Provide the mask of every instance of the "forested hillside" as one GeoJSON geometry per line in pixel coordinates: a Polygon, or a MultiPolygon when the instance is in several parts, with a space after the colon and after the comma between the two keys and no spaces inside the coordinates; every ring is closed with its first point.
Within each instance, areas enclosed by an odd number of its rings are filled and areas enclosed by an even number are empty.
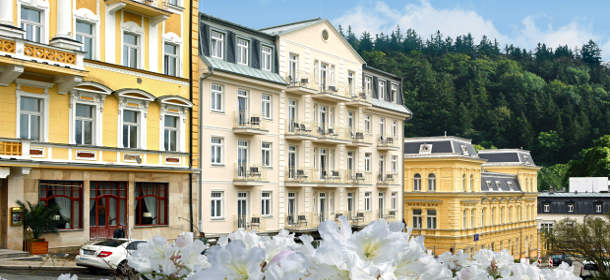
{"type": "Polygon", "coordinates": [[[339,28],[346,38],[371,66],[399,75],[404,81],[403,90],[406,104],[413,112],[413,118],[405,124],[405,136],[441,136],[445,130],[449,134],[469,138],[486,148],[522,148],[531,150],[538,165],[549,166],[561,163],[577,158],[582,149],[591,147],[594,140],[610,133],[610,70],[603,64],[599,48],[595,42],[576,47],[560,46],[550,47],[540,43],[535,50],[524,50],[509,44],[501,46],[499,42],[484,37],[477,43],[470,34],[455,38],[445,37],[439,32],[426,39],[422,38],[413,30],[402,31],[398,28],[391,34],[378,34],[374,36],[366,32],[360,36],[339,28]]]}

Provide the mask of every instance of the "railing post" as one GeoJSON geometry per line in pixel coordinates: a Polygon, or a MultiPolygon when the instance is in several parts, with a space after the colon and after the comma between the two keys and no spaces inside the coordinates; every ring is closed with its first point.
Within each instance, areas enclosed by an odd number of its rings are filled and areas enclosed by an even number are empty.
{"type": "Polygon", "coordinates": [[[22,152],[21,156],[23,160],[24,159],[30,159],[30,144],[31,140],[21,140],[22,152]]]}

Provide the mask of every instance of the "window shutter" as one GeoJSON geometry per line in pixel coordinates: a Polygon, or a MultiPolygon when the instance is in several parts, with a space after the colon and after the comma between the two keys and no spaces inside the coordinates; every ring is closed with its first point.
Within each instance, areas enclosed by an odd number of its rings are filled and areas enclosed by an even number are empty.
{"type": "Polygon", "coordinates": [[[251,56],[251,67],[253,68],[260,69],[260,49],[261,51],[260,45],[260,41],[256,39],[252,39],[251,53],[250,58],[251,56]]]}
{"type": "Polygon", "coordinates": [[[373,79],[373,83],[372,87],[373,91],[373,98],[379,98],[378,95],[378,86],[379,82],[378,77],[374,76],[373,79]]]}
{"type": "Polygon", "coordinates": [[[227,43],[226,60],[228,62],[235,63],[236,43],[236,36],[233,32],[229,31],[227,33],[227,43]]]}
{"type": "Polygon", "coordinates": [[[389,102],[391,101],[391,97],[390,96],[391,94],[392,82],[391,80],[387,80],[386,83],[386,93],[384,99],[389,102]]]}
{"type": "Polygon", "coordinates": [[[209,56],[209,34],[210,34],[209,30],[209,26],[207,25],[202,22],[200,22],[199,27],[200,31],[199,46],[199,55],[205,56],[209,56]]]}

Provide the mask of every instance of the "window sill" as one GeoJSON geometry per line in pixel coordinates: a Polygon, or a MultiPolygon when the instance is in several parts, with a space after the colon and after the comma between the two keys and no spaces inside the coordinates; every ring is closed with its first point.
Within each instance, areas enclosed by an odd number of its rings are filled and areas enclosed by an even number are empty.
{"type": "Polygon", "coordinates": [[[135,229],[142,228],[147,228],[164,227],[168,227],[168,225],[138,225],[134,226],[135,229]]]}
{"type": "Polygon", "coordinates": [[[225,115],[227,113],[224,111],[212,110],[209,112],[217,114],[221,114],[225,115]]]}
{"type": "Polygon", "coordinates": [[[209,166],[214,167],[224,167],[227,165],[223,164],[212,164],[209,166]]]}
{"type": "Polygon", "coordinates": [[[71,232],[80,231],[84,231],[84,229],[80,228],[82,229],[59,229],[57,230],[61,233],[62,232],[71,232]]]}
{"type": "Polygon", "coordinates": [[[211,218],[210,221],[213,222],[222,222],[226,221],[225,218],[211,218]]]}

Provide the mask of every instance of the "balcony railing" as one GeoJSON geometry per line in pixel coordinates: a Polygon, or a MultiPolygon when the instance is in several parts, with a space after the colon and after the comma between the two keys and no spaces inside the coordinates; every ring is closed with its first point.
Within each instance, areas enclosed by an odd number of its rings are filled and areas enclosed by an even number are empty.
{"type": "Polygon", "coordinates": [[[365,131],[352,130],[348,129],[347,132],[348,136],[349,136],[353,143],[362,144],[371,144],[372,142],[372,135],[365,133],[365,131]]]}
{"type": "Polygon", "coordinates": [[[267,217],[259,215],[234,215],[233,217],[234,221],[233,226],[234,231],[239,229],[250,230],[255,230],[259,232],[266,231],[267,229],[267,217]]]}
{"type": "Polygon", "coordinates": [[[373,219],[372,218],[373,216],[371,211],[352,211],[354,212],[352,212],[348,211],[343,213],[348,217],[348,219],[352,225],[353,226],[365,226],[369,224],[373,219]]]}
{"type": "Polygon", "coordinates": [[[290,213],[286,213],[286,219],[285,228],[289,230],[315,230],[321,223],[334,217],[334,214],[326,212],[322,213],[316,212],[308,212],[292,213],[288,212],[290,213]]]}
{"type": "Polygon", "coordinates": [[[0,141],[0,156],[22,156],[22,143],[18,142],[0,141]]]}
{"type": "Polygon", "coordinates": [[[346,177],[343,172],[339,170],[327,169],[325,170],[315,169],[312,167],[291,167],[289,166],[286,170],[286,182],[301,183],[313,183],[336,184],[342,184],[347,183],[346,177]]]}
{"type": "Polygon", "coordinates": [[[11,57],[27,61],[33,61],[72,69],[85,70],[83,63],[84,53],[48,45],[17,38],[0,37],[0,56],[4,56],[11,57]]]}
{"type": "Polygon", "coordinates": [[[297,87],[312,88],[313,86],[313,81],[311,73],[307,73],[303,71],[299,71],[297,72],[293,72],[287,73],[285,78],[288,83],[289,88],[290,87],[297,87]]]}
{"type": "Polygon", "coordinates": [[[398,176],[396,173],[386,172],[378,172],[376,178],[377,185],[378,184],[396,184],[400,183],[398,176]]]}
{"type": "Polygon", "coordinates": [[[388,134],[379,134],[377,138],[379,148],[380,147],[399,148],[399,140],[397,136],[396,135],[388,134]]]}
{"type": "Polygon", "coordinates": [[[263,118],[262,114],[258,113],[254,113],[247,111],[234,111],[234,128],[245,129],[267,130],[267,119],[263,118]]]}
{"type": "Polygon", "coordinates": [[[372,103],[372,92],[369,90],[362,87],[348,86],[346,86],[343,90],[347,91],[346,92],[346,96],[350,97],[353,101],[357,101],[369,103],[372,103]]]}
{"type": "Polygon", "coordinates": [[[315,126],[313,122],[307,121],[300,119],[295,119],[291,120],[286,120],[286,129],[287,127],[285,134],[288,135],[292,135],[311,136],[315,126]]]}
{"type": "Polygon", "coordinates": [[[329,127],[328,125],[314,124],[312,135],[322,139],[352,141],[350,134],[348,129],[343,127],[329,127]]]}
{"type": "Polygon", "coordinates": [[[372,173],[370,172],[366,172],[354,170],[348,170],[345,170],[344,175],[345,179],[345,183],[358,184],[372,184],[372,173]]]}
{"type": "Polygon", "coordinates": [[[263,165],[245,164],[235,163],[234,176],[234,181],[249,181],[254,182],[267,181],[267,168],[262,166],[263,165]]]}
{"type": "Polygon", "coordinates": [[[398,214],[398,210],[379,209],[375,211],[377,212],[376,218],[379,219],[384,219],[388,221],[389,222],[398,221],[399,219],[398,214]]]}

